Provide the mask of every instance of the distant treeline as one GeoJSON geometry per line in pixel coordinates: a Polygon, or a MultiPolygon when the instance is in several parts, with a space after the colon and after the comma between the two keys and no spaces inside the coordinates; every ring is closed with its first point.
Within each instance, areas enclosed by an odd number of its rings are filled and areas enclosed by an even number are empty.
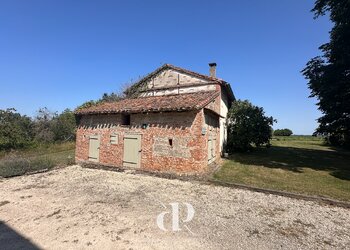
{"type": "Polygon", "coordinates": [[[75,140],[76,120],[73,112],[68,109],[64,110],[62,113],[52,112],[46,108],[42,108],[38,110],[36,116],[32,118],[25,115],[22,115],[13,108],[9,108],[4,110],[0,110],[0,150],[5,150],[25,148],[34,147],[40,144],[68,141],[75,140]]]}
{"type": "Polygon", "coordinates": [[[291,130],[287,128],[283,129],[278,129],[274,130],[273,135],[276,136],[291,136],[293,134],[292,130],[291,130]]]}

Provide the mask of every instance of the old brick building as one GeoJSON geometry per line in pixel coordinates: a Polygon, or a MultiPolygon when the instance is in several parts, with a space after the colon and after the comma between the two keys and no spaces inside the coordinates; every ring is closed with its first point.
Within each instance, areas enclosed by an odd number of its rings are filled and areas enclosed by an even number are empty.
{"type": "Polygon", "coordinates": [[[216,64],[210,64],[210,77],[171,65],[165,64],[139,81],[130,88],[136,94],[136,98],[130,98],[115,102],[104,103],[87,108],[77,110],[76,114],[79,119],[76,140],[76,162],[92,162],[112,166],[137,168],[161,171],[194,173],[205,172],[209,164],[218,159],[221,155],[226,136],[226,130],[225,123],[228,109],[234,98],[230,85],[215,76],[216,64]]]}

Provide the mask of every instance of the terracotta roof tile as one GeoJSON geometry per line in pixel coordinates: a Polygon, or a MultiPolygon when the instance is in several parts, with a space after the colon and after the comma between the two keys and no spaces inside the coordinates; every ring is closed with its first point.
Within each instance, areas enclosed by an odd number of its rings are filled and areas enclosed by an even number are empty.
{"type": "Polygon", "coordinates": [[[199,92],[183,94],[173,95],[154,96],[148,97],[142,97],[130,99],[125,99],[120,101],[114,102],[107,102],[99,104],[95,106],[90,107],[76,110],[75,114],[79,115],[90,114],[125,113],[159,112],[164,111],[177,111],[196,110],[200,109],[204,107],[212,101],[219,95],[219,91],[209,91],[207,92],[199,92]]]}

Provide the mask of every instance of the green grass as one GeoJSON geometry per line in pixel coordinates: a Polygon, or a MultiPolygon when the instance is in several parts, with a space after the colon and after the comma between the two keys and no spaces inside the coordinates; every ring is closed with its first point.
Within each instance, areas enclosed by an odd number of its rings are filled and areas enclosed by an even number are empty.
{"type": "Polygon", "coordinates": [[[68,142],[66,143],[41,145],[35,148],[16,151],[8,152],[0,152],[0,176],[5,177],[10,177],[15,176],[22,175],[29,172],[34,172],[36,171],[50,169],[58,165],[70,165],[74,163],[75,145],[73,142],[68,142]]]}
{"type": "Polygon", "coordinates": [[[293,136],[289,137],[277,137],[272,140],[272,148],[259,148],[249,153],[234,153],[223,165],[219,171],[214,174],[215,179],[227,182],[250,185],[255,187],[264,188],[332,198],[346,201],[350,201],[350,152],[325,146],[322,139],[309,136],[293,136]]]}

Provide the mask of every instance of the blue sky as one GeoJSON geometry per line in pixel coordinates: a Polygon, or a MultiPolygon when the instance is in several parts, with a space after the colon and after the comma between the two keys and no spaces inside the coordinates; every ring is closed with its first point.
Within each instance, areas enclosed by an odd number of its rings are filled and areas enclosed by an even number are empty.
{"type": "Polygon", "coordinates": [[[311,134],[317,126],[315,119],[321,115],[315,106],[316,100],[308,98],[309,92],[305,80],[300,72],[310,58],[319,55],[318,46],[328,41],[331,24],[326,16],[315,20],[311,11],[314,1],[295,0],[291,1],[270,0],[234,1],[140,1],[93,1],[89,0],[79,1],[50,0],[36,1],[0,0],[0,109],[14,107],[21,113],[33,116],[38,108],[45,106],[54,111],[61,111],[66,108],[74,109],[78,105],[90,99],[97,99],[105,92],[117,91],[122,85],[148,73],[165,63],[169,63],[205,74],[208,74],[208,62],[218,62],[217,75],[230,83],[237,98],[248,99],[256,105],[264,107],[267,114],[279,120],[274,128],[291,128],[295,134],[311,134]]]}

